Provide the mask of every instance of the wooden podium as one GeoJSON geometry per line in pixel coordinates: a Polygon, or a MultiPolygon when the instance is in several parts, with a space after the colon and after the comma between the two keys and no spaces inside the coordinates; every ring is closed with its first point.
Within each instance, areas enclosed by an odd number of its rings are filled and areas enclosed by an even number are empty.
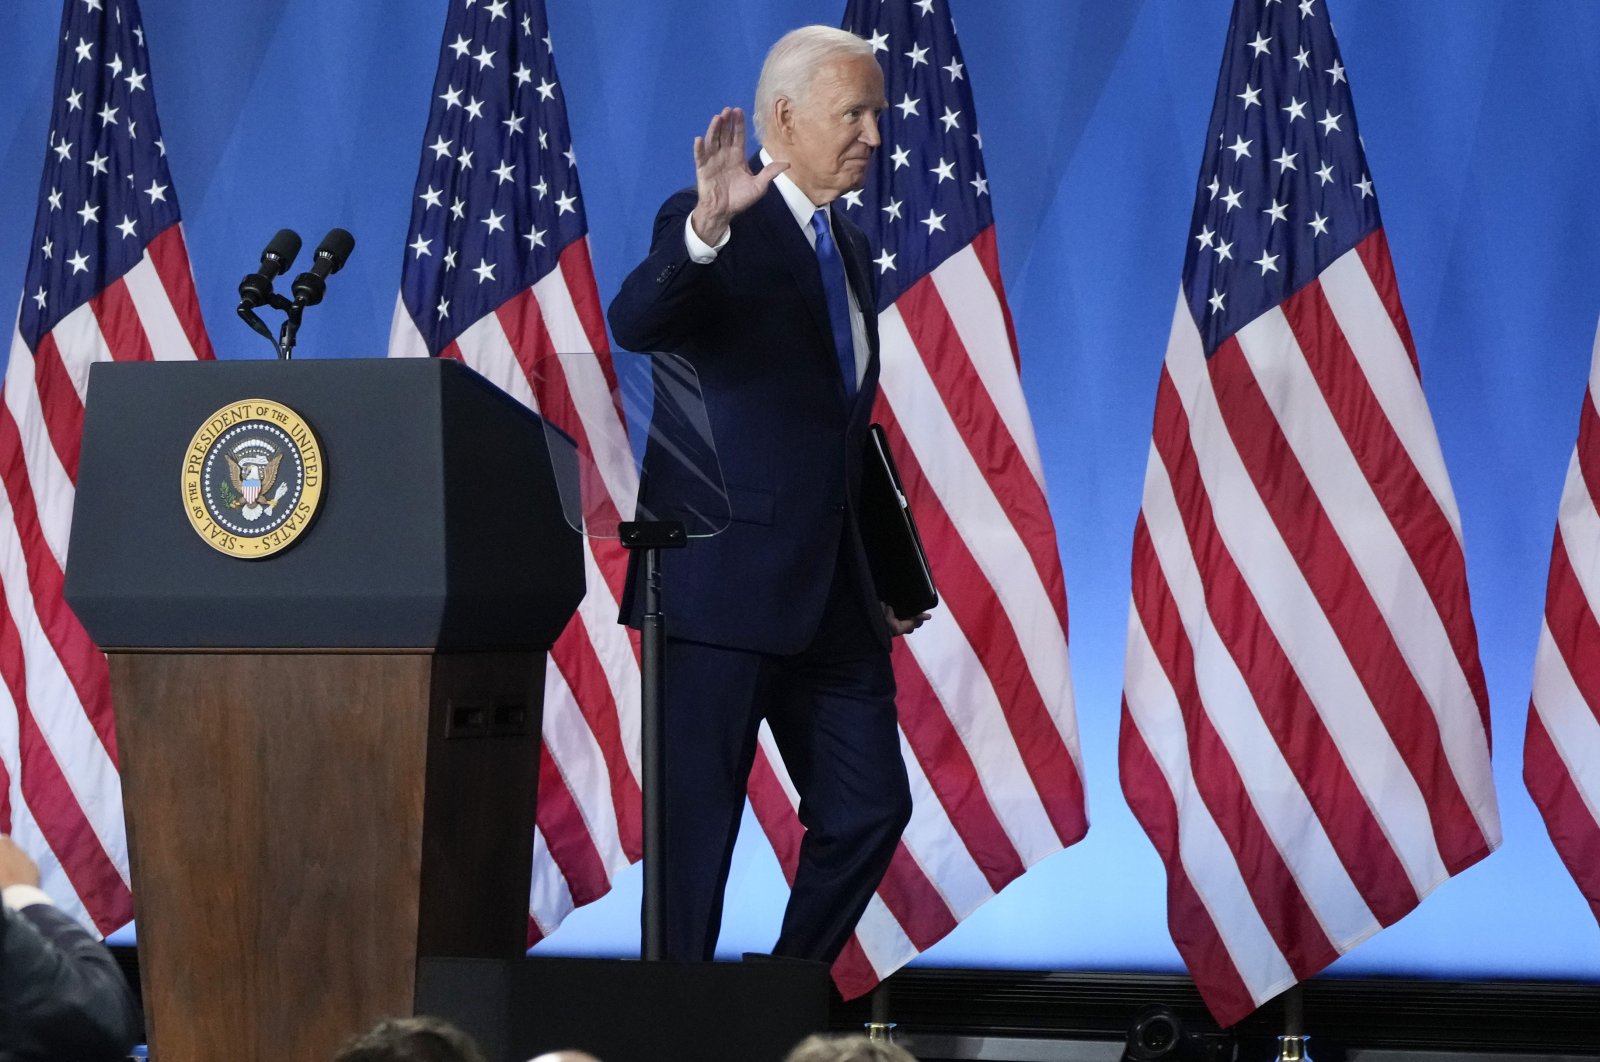
{"type": "Polygon", "coordinates": [[[151,1054],[165,1062],[329,1057],[342,1041],[382,1017],[413,1013],[418,960],[439,956],[515,959],[524,952],[545,653],[584,593],[579,535],[563,521],[542,421],[458,363],[433,360],[98,364],[91,373],[66,590],[68,599],[110,662],[151,1054]],[[289,548],[256,560],[218,551],[191,527],[180,476],[197,435],[218,411],[250,399],[293,411],[315,432],[322,488],[318,511],[289,548]]]}

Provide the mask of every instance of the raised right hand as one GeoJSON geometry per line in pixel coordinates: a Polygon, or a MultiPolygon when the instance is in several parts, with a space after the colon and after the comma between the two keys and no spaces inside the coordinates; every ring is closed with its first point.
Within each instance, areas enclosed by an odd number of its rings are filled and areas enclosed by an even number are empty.
{"type": "Polygon", "coordinates": [[[0,888],[17,884],[28,885],[38,887],[40,883],[39,867],[7,836],[0,834],[0,888]]]}
{"type": "Polygon", "coordinates": [[[729,107],[711,119],[705,135],[694,140],[694,154],[699,201],[690,219],[697,235],[709,245],[716,245],[726,232],[731,219],[746,210],[764,195],[773,178],[790,166],[785,162],[768,163],[759,173],[751,173],[746,160],[745,122],[742,109],[729,107]]]}

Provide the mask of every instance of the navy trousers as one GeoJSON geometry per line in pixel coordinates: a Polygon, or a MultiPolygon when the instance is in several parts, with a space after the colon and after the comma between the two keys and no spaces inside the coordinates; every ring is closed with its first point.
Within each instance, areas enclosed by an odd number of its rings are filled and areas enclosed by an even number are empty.
{"type": "Polygon", "coordinates": [[[667,602],[665,726],[667,809],[667,958],[682,960],[711,960],[719,933],[725,887],[762,719],[767,720],[800,799],[799,817],[805,829],[797,869],[774,954],[831,963],[844,946],[888,866],[911,812],[909,786],[899,747],[890,656],[874,635],[843,568],[835,573],[823,619],[810,645],[796,655],[776,656],[670,638],[672,602],[667,602]]]}

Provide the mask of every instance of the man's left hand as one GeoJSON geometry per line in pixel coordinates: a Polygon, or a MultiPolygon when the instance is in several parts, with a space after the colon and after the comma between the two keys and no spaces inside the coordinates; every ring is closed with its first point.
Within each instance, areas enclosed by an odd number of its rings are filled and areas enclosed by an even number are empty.
{"type": "Polygon", "coordinates": [[[913,632],[930,618],[929,613],[921,613],[908,618],[900,618],[888,604],[880,602],[884,616],[894,636],[902,636],[913,632]]]}

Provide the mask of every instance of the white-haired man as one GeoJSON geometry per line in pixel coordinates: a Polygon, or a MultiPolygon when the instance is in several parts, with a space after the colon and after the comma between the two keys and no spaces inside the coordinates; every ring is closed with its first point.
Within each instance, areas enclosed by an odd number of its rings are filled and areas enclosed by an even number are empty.
{"type": "MultiPolygon", "coordinates": [[[[675,352],[692,362],[700,376],[732,512],[728,529],[663,557],[663,598],[666,610],[667,952],[677,960],[713,957],[724,889],[761,721],[767,720],[800,797],[804,841],[774,954],[829,962],[837,956],[887,868],[911,810],[896,725],[889,641],[927,618],[897,619],[876,598],[856,518],[864,442],[878,377],[875,286],[867,240],[833,203],[865,180],[886,105],[882,75],[868,43],[841,30],[811,25],[784,35],[767,55],[756,91],[755,122],[763,150],[747,159],[742,111],[721,110],[694,144],[696,187],[672,196],[657,215],[651,249],[608,308],[612,332],[625,348],[675,352]]],[[[660,513],[695,486],[646,452],[643,501],[660,513]]],[[[635,577],[623,602],[623,620],[638,624],[642,601],[635,577]]]]}

